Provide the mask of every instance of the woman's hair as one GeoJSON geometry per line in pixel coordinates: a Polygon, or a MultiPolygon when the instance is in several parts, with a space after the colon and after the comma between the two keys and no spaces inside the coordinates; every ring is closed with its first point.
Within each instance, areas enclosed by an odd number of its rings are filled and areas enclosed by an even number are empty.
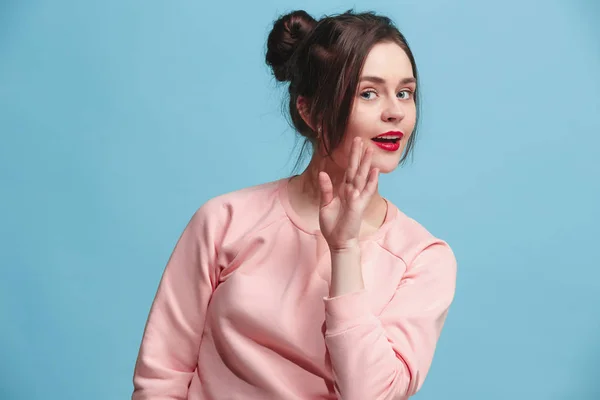
{"type": "MultiPolygon", "coordinates": [[[[373,46],[382,42],[396,42],[405,52],[411,62],[413,75],[418,80],[416,62],[405,38],[388,17],[376,15],[374,12],[354,13],[351,9],[342,14],[325,17],[318,21],[301,9],[282,16],[275,22],[267,40],[266,63],[272,68],[275,78],[281,82],[289,82],[289,111],[293,127],[306,139],[303,146],[298,162],[302,159],[307,144],[312,144],[313,150],[317,142],[316,128],[321,126],[326,153],[329,155],[342,141],[353,105],[361,72],[367,56],[373,46]],[[310,127],[302,118],[297,108],[297,100],[300,95],[306,98],[310,127]]],[[[413,149],[417,131],[418,116],[417,112],[417,122],[399,164],[404,162],[413,149]]],[[[418,109],[419,104],[418,88],[413,95],[418,109]]]]}

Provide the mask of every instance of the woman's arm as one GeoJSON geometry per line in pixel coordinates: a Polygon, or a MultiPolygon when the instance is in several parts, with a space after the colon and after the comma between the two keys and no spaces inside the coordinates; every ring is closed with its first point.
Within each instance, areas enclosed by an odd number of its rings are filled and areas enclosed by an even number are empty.
{"type": "Polygon", "coordinates": [[[179,400],[187,399],[188,387],[197,364],[200,342],[205,320],[206,308],[217,282],[215,263],[217,222],[211,219],[206,204],[194,214],[178,241],[165,269],[148,317],[133,376],[134,390],[131,400],[156,400],[160,399],[179,400]]]}
{"type": "Polygon", "coordinates": [[[456,277],[456,260],[450,248],[442,241],[423,250],[409,266],[393,297],[379,316],[374,315],[369,306],[369,294],[363,287],[360,272],[360,252],[345,253],[341,255],[332,253],[332,287],[330,297],[325,299],[326,315],[326,329],[325,338],[332,364],[338,397],[345,400],[360,399],[404,399],[419,391],[429,370],[434,354],[435,348],[449,308],[454,296],[456,277]]]}

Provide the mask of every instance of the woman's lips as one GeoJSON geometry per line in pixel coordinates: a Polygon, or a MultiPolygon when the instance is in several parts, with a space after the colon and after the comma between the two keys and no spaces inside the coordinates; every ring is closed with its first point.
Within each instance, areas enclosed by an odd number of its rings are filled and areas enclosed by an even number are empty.
{"type": "Polygon", "coordinates": [[[388,151],[393,152],[398,150],[400,146],[399,140],[392,142],[380,142],[374,141],[375,145],[386,151],[388,151]]]}
{"type": "Polygon", "coordinates": [[[400,141],[404,135],[401,131],[390,131],[379,135],[371,139],[377,146],[386,151],[394,152],[398,150],[400,146],[400,141]]]}

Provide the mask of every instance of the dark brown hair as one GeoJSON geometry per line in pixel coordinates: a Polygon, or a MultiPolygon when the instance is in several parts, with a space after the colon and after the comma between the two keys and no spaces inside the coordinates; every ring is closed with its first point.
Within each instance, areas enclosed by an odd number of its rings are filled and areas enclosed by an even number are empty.
{"type": "MultiPolygon", "coordinates": [[[[306,139],[298,161],[300,161],[308,144],[312,144],[313,150],[317,142],[317,133],[311,127],[322,127],[325,149],[328,156],[342,142],[355,97],[361,72],[368,53],[374,45],[383,42],[397,43],[406,53],[412,65],[412,71],[418,83],[417,67],[411,50],[404,36],[388,17],[377,15],[373,12],[355,13],[351,10],[341,14],[324,17],[318,21],[301,9],[282,16],[275,22],[267,40],[266,63],[272,68],[275,78],[281,82],[289,82],[289,113],[293,127],[306,139]],[[307,98],[310,126],[302,119],[297,107],[297,100],[300,95],[307,98]]],[[[417,112],[417,122],[400,161],[401,165],[412,152],[416,136],[419,112],[417,112]]],[[[418,110],[419,105],[418,86],[413,95],[418,110]]]]}

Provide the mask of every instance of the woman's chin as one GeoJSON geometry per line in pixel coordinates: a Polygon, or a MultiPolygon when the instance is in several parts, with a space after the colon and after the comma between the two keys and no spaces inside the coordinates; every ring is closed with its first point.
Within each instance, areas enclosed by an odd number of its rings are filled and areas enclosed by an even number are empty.
{"type": "Polygon", "coordinates": [[[394,170],[398,168],[398,166],[400,159],[399,157],[393,157],[395,158],[390,157],[389,159],[381,160],[382,159],[378,160],[377,159],[373,160],[373,162],[371,166],[372,168],[376,168],[378,169],[380,173],[385,174],[393,172],[394,170]]]}

